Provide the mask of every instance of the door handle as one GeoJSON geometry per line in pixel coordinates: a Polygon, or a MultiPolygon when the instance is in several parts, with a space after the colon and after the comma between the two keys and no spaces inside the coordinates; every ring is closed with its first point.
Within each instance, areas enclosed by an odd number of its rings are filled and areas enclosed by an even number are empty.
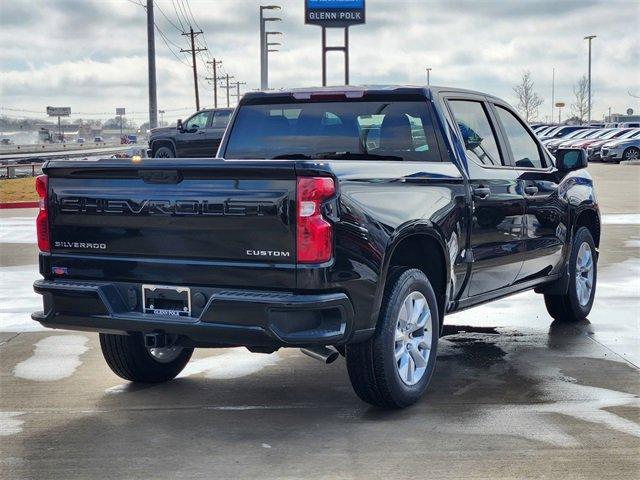
{"type": "Polygon", "coordinates": [[[486,187],[476,187],[474,188],[473,189],[473,195],[478,198],[483,199],[489,197],[491,192],[490,188],[486,187]]]}
{"type": "Polygon", "coordinates": [[[526,186],[524,190],[527,195],[533,195],[537,194],[539,190],[538,187],[534,186],[526,186]]]}

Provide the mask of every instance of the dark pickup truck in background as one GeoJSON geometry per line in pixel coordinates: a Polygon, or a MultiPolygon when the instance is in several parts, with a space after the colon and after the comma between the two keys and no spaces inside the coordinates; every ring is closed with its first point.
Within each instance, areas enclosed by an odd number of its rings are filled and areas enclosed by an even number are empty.
{"type": "Polygon", "coordinates": [[[372,88],[345,87],[246,94],[239,103],[218,152],[221,158],[75,161],[47,162],[36,182],[42,205],[37,219],[41,276],[34,289],[44,297],[44,309],[31,316],[47,327],[98,331],[105,359],[116,374],[134,382],[163,382],[176,376],[188,362],[194,347],[245,346],[253,352],[271,353],[282,347],[297,347],[326,362],[343,353],[352,385],[360,398],[380,407],[397,408],[413,404],[424,393],[434,370],[439,336],[445,314],[532,288],[543,295],[551,317],[566,321],[586,318],[593,304],[601,220],[583,150],[558,150],[555,161],[510,106],[493,96],[451,88],[388,87],[372,88]]]}
{"type": "Polygon", "coordinates": [[[233,110],[232,108],[222,108],[218,109],[207,109],[199,111],[184,121],[178,120],[176,127],[167,127],[155,128],[150,131],[149,146],[149,157],[161,158],[210,157],[215,157],[233,110]]]}

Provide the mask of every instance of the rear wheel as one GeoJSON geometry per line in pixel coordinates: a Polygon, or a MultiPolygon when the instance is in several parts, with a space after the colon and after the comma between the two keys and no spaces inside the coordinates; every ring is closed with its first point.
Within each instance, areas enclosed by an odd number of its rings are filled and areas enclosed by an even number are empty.
{"type": "Polygon", "coordinates": [[[173,379],[181,372],[188,362],[193,352],[193,348],[186,348],[178,346],[172,346],[164,348],[147,348],[144,344],[143,336],[138,333],[127,335],[104,334],[100,333],[100,342],[103,355],[108,365],[115,374],[126,380],[144,383],[156,383],[163,382],[173,379]]]}
{"type": "Polygon", "coordinates": [[[162,146],[155,150],[154,154],[154,158],[175,158],[175,154],[172,148],[167,146],[162,146]]]}
{"type": "Polygon", "coordinates": [[[361,343],[346,345],[346,359],[349,376],[355,392],[362,400],[375,406],[386,408],[401,408],[406,407],[418,401],[426,390],[434,371],[435,365],[439,332],[439,319],[436,299],[432,286],[423,272],[417,269],[397,269],[391,273],[385,292],[375,333],[371,339],[361,343]]]}
{"type": "Polygon", "coordinates": [[[573,241],[571,255],[569,262],[569,287],[567,293],[563,295],[545,295],[545,303],[548,313],[555,319],[561,321],[577,321],[585,319],[591,311],[595,295],[597,276],[597,264],[596,251],[592,235],[586,227],[581,227],[577,231],[573,241]]]}

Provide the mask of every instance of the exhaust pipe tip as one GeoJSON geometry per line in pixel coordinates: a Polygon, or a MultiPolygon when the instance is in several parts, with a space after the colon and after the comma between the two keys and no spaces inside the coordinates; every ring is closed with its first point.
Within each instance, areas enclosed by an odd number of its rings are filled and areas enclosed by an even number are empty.
{"type": "Polygon", "coordinates": [[[312,347],[302,348],[299,350],[306,355],[327,364],[333,363],[339,356],[339,352],[334,349],[330,347],[324,346],[310,346],[312,347]]]}

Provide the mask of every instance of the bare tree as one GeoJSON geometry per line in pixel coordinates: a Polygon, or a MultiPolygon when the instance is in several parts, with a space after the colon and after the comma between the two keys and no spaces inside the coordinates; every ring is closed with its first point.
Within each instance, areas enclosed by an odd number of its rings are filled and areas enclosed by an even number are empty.
{"type": "Polygon", "coordinates": [[[515,106],[524,117],[528,123],[538,117],[538,108],[542,105],[544,101],[534,90],[534,83],[531,77],[531,71],[524,71],[522,75],[521,83],[515,86],[513,90],[519,103],[515,106]]]}
{"type": "MultiPolygon", "coordinates": [[[[584,74],[574,86],[573,89],[575,100],[571,107],[572,108],[572,112],[580,121],[580,123],[584,123],[589,110],[589,98],[588,89],[589,91],[588,79],[584,74]]],[[[593,94],[592,96],[592,103],[593,101],[593,94]]]]}

